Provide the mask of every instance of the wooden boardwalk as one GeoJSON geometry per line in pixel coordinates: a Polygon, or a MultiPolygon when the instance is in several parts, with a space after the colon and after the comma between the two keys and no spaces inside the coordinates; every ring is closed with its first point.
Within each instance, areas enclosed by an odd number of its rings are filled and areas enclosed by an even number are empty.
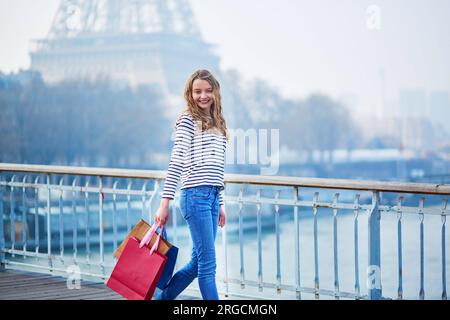
{"type": "MultiPolygon", "coordinates": [[[[51,275],[11,269],[0,269],[0,300],[125,300],[124,298],[107,287],[104,283],[98,282],[81,281],[80,285],[80,289],[68,289],[67,284],[67,279],[63,277],[51,275]]],[[[178,299],[183,300],[195,300],[200,298],[181,294],[178,299]]]]}

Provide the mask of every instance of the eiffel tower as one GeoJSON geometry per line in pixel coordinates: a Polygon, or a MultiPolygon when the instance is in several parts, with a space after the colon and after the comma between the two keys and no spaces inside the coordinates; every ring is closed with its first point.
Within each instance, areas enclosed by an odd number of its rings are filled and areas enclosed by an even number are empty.
{"type": "Polygon", "coordinates": [[[62,0],[56,13],[50,29],[45,39],[35,41],[34,49],[31,53],[31,69],[40,71],[46,82],[53,83],[68,79],[85,78],[94,78],[100,75],[106,76],[112,79],[127,82],[133,86],[141,84],[159,85],[163,93],[174,96],[181,96],[185,80],[194,69],[204,68],[219,73],[219,58],[211,52],[213,46],[203,41],[188,0],[62,0]]]}

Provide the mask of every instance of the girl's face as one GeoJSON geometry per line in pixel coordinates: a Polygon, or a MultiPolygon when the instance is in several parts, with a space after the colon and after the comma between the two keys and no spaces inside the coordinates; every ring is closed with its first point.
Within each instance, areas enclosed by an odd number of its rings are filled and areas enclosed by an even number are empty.
{"type": "Polygon", "coordinates": [[[205,80],[197,79],[193,81],[192,97],[193,99],[199,108],[204,112],[209,113],[211,105],[213,104],[213,89],[209,82],[205,80]]]}

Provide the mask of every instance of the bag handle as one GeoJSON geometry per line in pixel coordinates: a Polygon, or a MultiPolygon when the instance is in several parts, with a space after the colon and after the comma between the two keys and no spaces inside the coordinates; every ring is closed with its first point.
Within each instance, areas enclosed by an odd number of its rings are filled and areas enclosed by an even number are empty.
{"type": "Polygon", "coordinates": [[[166,228],[161,227],[157,227],[156,232],[160,233],[163,239],[167,240],[168,239],[167,235],[166,228]]]}
{"type": "MultiPolygon", "coordinates": [[[[150,241],[156,231],[156,230],[158,227],[156,223],[154,223],[150,229],[147,232],[141,241],[140,240],[139,248],[141,248],[149,244],[150,241]]],[[[161,236],[161,233],[162,235],[164,229],[162,225],[161,227],[161,231],[158,235],[157,239],[152,247],[150,251],[150,256],[158,248],[161,236]]]]}
{"type": "Polygon", "coordinates": [[[154,251],[158,249],[159,245],[162,232],[164,229],[162,225],[161,227],[161,231],[158,235],[157,239],[152,247],[150,251],[150,255],[152,255],[154,251]]]}

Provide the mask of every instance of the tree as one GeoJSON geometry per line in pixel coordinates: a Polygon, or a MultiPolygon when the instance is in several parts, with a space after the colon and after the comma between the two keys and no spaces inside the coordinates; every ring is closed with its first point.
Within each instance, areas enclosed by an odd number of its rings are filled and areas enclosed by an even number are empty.
{"type": "Polygon", "coordinates": [[[344,148],[350,148],[354,146],[358,130],[346,114],[345,107],[332,99],[322,94],[313,94],[302,101],[286,103],[291,107],[292,111],[285,116],[280,125],[284,130],[283,141],[290,147],[296,150],[308,152],[310,160],[314,150],[320,150],[322,156],[325,151],[332,151],[339,147],[344,148]]]}
{"type": "Polygon", "coordinates": [[[119,87],[108,79],[102,78],[91,81],[82,80],[68,81],[49,86],[41,81],[39,77],[29,77],[23,82],[23,76],[13,76],[2,76],[0,83],[0,104],[1,108],[0,127],[2,134],[0,145],[2,161],[47,164],[99,165],[118,166],[133,158],[138,159],[132,165],[148,166],[152,165],[146,157],[149,152],[162,152],[170,137],[167,131],[168,121],[163,114],[164,100],[155,87],[143,86],[135,89],[125,86],[119,87]]]}

